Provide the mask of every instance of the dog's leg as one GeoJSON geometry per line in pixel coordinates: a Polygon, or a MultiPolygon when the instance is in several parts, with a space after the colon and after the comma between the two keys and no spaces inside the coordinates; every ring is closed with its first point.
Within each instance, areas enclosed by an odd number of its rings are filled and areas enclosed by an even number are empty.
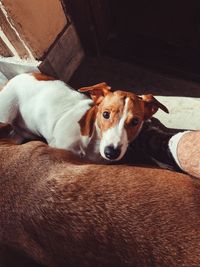
{"type": "Polygon", "coordinates": [[[12,123],[12,121],[16,118],[18,111],[18,103],[14,88],[13,89],[9,84],[9,82],[3,89],[0,93],[0,122],[7,123],[12,123]]]}

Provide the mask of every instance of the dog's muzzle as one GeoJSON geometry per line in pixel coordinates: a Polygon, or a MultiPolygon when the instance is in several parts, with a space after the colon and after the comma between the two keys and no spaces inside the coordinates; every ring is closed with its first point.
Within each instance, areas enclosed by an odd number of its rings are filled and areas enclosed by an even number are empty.
{"type": "Polygon", "coordinates": [[[104,150],[105,157],[110,160],[114,160],[118,158],[120,156],[121,152],[121,151],[120,147],[114,148],[114,146],[110,145],[111,146],[106,146],[104,150]]]}

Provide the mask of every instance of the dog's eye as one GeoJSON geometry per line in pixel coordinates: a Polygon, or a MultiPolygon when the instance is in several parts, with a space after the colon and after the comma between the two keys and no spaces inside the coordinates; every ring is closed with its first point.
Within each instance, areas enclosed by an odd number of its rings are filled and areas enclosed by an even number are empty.
{"type": "Polygon", "coordinates": [[[138,125],[139,122],[139,118],[135,118],[137,117],[133,118],[131,122],[132,126],[134,126],[138,125]]]}
{"type": "Polygon", "coordinates": [[[110,117],[110,113],[108,111],[104,111],[106,112],[102,112],[104,113],[102,114],[105,119],[109,119],[110,117]]]}

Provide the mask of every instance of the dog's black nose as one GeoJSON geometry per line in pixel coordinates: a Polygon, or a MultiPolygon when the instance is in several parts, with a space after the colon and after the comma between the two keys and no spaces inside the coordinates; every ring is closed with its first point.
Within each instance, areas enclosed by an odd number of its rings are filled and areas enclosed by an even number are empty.
{"type": "Polygon", "coordinates": [[[117,159],[119,156],[121,152],[121,149],[119,147],[115,148],[113,147],[115,146],[107,146],[106,148],[105,146],[104,153],[106,157],[107,158],[111,160],[117,159]]]}

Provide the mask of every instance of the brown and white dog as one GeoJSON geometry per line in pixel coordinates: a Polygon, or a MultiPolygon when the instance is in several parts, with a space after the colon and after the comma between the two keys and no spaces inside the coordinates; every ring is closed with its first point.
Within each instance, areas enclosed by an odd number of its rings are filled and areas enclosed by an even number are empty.
{"type": "Polygon", "coordinates": [[[129,92],[121,91],[110,92],[110,88],[106,83],[102,83],[92,86],[79,89],[78,93],[63,82],[44,75],[39,73],[33,74],[22,74],[15,77],[8,82],[0,93],[0,121],[6,123],[10,123],[16,126],[29,138],[35,138],[35,136],[42,136],[50,146],[68,150],[80,155],[86,155],[89,159],[98,161],[100,155],[107,160],[120,160],[124,155],[127,149],[129,143],[135,139],[139,133],[145,120],[150,118],[160,107],[164,112],[168,112],[167,108],[159,102],[151,95],[145,95],[141,97],[129,92]],[[90,98],[79,92],[88,92],[92,98],[90,98]]]}
{"type": "MultiPolygon", "coordinates": [[[[4,252],[3,247],[10,248],[21,255],[25,255],[43,266],[50,267],[133,267],[181,267],[185,266],[192,267],[200,267],[200,180],[182,174],[160,169],[113,165],[81,164],[66,151],[52,148],[43,143],[36,141],[21,145],[16,145],[12,142],[4,139],[13,128],[9,126],[0,128],[0,222],[0,252],[4,252]]],[[[29,264],[21,265],[20,258],[11,265],[7,264],[13,260],[10,255],[6,260],[5,255],[0,255],[1,267],[34,266],[29,264]]]]}

